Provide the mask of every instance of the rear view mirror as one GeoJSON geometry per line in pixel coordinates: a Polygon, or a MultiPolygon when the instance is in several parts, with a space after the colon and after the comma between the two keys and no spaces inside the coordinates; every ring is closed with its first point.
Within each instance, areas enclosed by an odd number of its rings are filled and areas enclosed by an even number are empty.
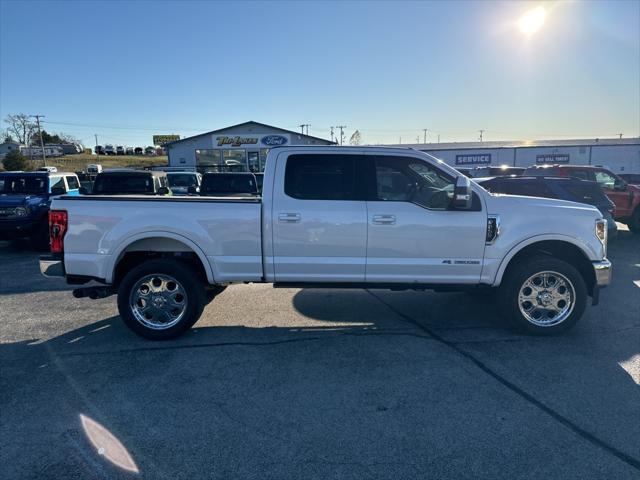
{"type": "Polygon", "coordinates": [[[627,184],[624,180],[620,179],[616,179],[614,185],[614,190],[619,191],[625,191],[627,188],[627,184]]]}
{"type": "Polygon", "coordinates": [[[460,175],[462,176],[457,177],[454,189],[454,194],[452,202],[452,207],[457,210],[467,210],[471,208],[472,204],[472,199],[473,197],[472,192],[471,183],[468,177],[460,175]]]}
{"type": "Polygon", "coordinates": [[[51,190],[51,194],[54,195],[62,195],[67,193],[65,188],[63,187],[53,187],[51,190]]]}

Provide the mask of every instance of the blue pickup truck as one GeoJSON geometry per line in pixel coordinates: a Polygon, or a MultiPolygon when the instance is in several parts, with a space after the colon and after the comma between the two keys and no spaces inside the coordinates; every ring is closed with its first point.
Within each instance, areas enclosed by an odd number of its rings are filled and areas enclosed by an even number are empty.
{"type": "Polygon", "coordinates": [[[19,238],[28,238],[34,247],[40,249],[47,249],[49,244],[48,223],[48,214],[51,198],[62,194],[71,195],[79,195],[80,184],[77,175],[73,173],[37,171],[38,172],[0,172],[0,240],[11,240],[19,238]]]}

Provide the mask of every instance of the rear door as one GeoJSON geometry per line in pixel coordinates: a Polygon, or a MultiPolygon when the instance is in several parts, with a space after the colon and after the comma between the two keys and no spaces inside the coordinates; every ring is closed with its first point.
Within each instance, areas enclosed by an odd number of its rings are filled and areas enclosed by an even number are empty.
{"type": "Polygon", "coordinates": [[[367,229],[367,219],[366,204],[358,190],[356,177],[357,165],[362,158],[360,154],[292,153],[282,159],[278,158],[276,178],[284,178],[284,188],[274,188],[272,210],[274,271],[275,282],[364,282],[365,276],[367,229]]]}
{"type": "Polygon", "coordinates": [[[474,209],[469,211],[456,211],[449,208],[454,190],[455,178],[425,160],[407,156],[367,155],[374,178],[374,190],[367,205],[369,227],[368,232],[366,278],[367,282],[398,283],[476,283],[480,280],[485,244],[487,217],[479,197],[474,194],[474,209]]]}

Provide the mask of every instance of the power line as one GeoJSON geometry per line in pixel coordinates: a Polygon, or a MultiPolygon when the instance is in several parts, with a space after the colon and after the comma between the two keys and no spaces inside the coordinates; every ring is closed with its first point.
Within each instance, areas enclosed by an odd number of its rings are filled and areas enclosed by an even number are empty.
{"type": "Polygon", "coordinates": [[[347,128],[347,126],[345,125],[341,125],[334,127],[340,130],[340,145],[343,145],[344,135],[343,130],[347,128]]]}

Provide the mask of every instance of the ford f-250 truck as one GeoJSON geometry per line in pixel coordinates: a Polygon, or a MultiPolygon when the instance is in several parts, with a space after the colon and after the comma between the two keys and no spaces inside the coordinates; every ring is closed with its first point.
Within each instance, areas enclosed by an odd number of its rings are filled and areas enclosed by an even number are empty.
{"type": "Polygon", "coordinates": [[[274,286],[454,290],[485,289],[497,292],[501,311],[525,332],[547,335],[562,332],[574,325],[583,313],[589,297],[597,304],[600,288],[610,283],[611,265],[607,258],[607,224],[596,207],[567,201],[491,194],[433,156],[407,148],[329,147],[276,147],[268,153],[262,197],[240,198],[112,196],[62,197],[54,200],[50,215],[51,255],[40,258],[40,269],[47,276],[66,275],[68,283],[82,284],[94,279],[104,286],[79,287],[73,294],[95,298],[115,293],[121,318],[135,332],[150,339],[172,339],[197,322],[204,308],[227,284],[270,281],[274,286]]]}

